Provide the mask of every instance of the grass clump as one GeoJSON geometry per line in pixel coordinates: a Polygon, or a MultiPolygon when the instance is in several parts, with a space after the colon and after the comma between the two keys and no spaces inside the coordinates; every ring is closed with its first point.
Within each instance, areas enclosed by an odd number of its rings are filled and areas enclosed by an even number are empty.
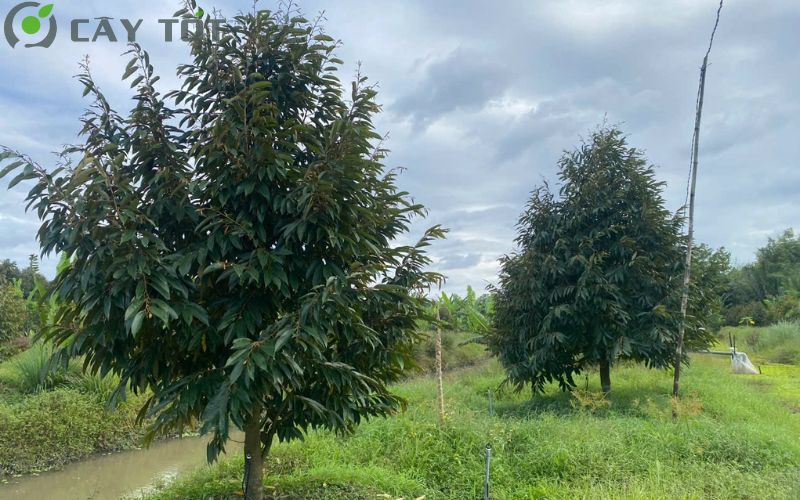
{"type": "Polygon", "coordinates": [[[108,398],[118,384],[119,378],[115,376],[101,376],[97,374],[83,373],[80,360],[72,360],[67,367],[52,367],[48,370],[47,364],[52,354],[52,348],[46,344],[35,343],[29,349],[17,354],[10,359],[0,364],[0,385],[6,388],[6,395],[13,393],[20,395],[32,394],[61,387],[70,387],[88,394],[94,394],[104,399],[108,398]]]}
{"type": "Polygon", "coordinates": [[[75,363],[71,363],[68,368],[59,367],[46,371],[47,364],[52,354],[52,347],[42,343],[35,343],[28,349],[14,356],[0,366],[0,383],[13,387],[19,392],[28,394],[61,386],[67,385],[71,379],[80,373],[80,367],[75,363]]]}

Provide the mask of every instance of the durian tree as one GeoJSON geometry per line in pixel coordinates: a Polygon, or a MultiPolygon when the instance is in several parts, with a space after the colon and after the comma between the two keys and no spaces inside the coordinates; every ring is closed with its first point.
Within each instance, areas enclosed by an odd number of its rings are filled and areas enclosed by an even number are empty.
{"type": "Polygon", "coordinates": [[[87,63],[78,77],[92,103],[82,120],[82,143],[64,149],[57,168],[45,168],[27,156],[7,148],[0,150],[4,176],[15,172],[10,188],[24,181],[29,188],[28,205],[41,219],[38,238],[43,254],[67,254],[69,263],[58,273],[50,292],[59,305],[54,325],[44,336],[55,345],[58,362],[81,356],[88,371],[120,376],[115,402],[128,391],[150,395],[139,417],[152,423],[150,435],[180,431],[196,424],[212,437],[207,456],[212,461],[225,446],[233,428],[244,431],[247,498],[262,498],[263,461],[274,441],[299,438],[312,427],[347,433],[365,419],[393,414],[405,405],[389,388],[413,363],[412,346],[418,339],[416,324],[431,309],[424,293],[442,277],[426,270],[425,247],[445,233],[439,226],[428,229],[414,246],[394,243],[408,232],[411,220],[426,211],[396,186],[396,175],[382,164],[386,153],[371,121],[379,110],[375,90],[360,73],[348,87],[337,78],[336,42],[322,31],[319,24],[286,12],[260,11],[231,19],[219,40],[197,36],[190,41],[192,60],[177,69],[183,86],[162,96],[148,53],[133,45],[124,78],[132,82],[135,106],[129,114],[116,112],[94,81],[87,63]]]}

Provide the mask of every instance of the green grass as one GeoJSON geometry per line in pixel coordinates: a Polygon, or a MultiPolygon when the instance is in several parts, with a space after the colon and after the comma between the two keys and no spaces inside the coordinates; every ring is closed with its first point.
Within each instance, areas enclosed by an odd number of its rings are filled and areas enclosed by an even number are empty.
{"type": "Polygon", "coordinates": [[[0,474],[24,474],[57,468],[71,461],[83,458],[95,453],[131,448],[141,444],[142,431],[134,425],[136,413],[143,401],[139,398],[134,398],[123,404],[114,412],[106,412],[104,400],[97,395],[69,388],[60,388],[50,391],[43,391],[21,398],[0,398],[0,474]]]}
{"type": "MultiPolygon", "coordinates": [[[[101,377],[81,373],[79,361],[72,362],[68,368],[54,371],[43,377],[43,368],[50,355],[50,349],[41,344],[35,344],[28,349],[0,363],[0,474],[24,474],[52,469],[95,453],[136,447],[140,444],[143,430],[134,425],[136,413],[144,398],[134,398],[115,412],[107,412],[104,402],[116,386],[116,377],[101,377]]],[[[476,345],[459,345],[470,336],[463,333],[446,332],[444,336],[445,359],[449,362],[445,367],[451,369],[472,364],[484,358],[483,347],[476,345]]],[[[433,370],[432,340],[428,339],[419,346],[420,371],[427,372],[433,370]]],[[[324,498],[323,494],[340,494],[350,498],[358,498],[350,483],[327,487],[325,492],[303,493],[312,497],[324,498]]],[[[366,488],[363,494],[374,499],[372,488],[366,488]]]]}
{"type": "Polygon", "coordinates": [[[737,350],[745,351],[752,358],[759,362],[765,362],[800,365],[800,322],[782,322],[766,327],[726,327],[720,332],[721,340],[727,347],[728,333],[735,335],[737,350]]]}
{"type": "MultiPolygon", "coordinates": [[[[784,367],[781,375],[739,376],[731,374],[729,359],[698,356],[685,374],[678,420],[672,420],[671,377],[663,371],[652,371],[636,366],[621,366],[612,371],[614,389],[606,405],[597,395],[596,374],[589,379],[588,390],[572,395],[552,391],[531,401],[528,394],[496,394],[494,418],[487,413],[487,391],[496,388],[503,374],[494,361],[448,374],[446,382],[448,421],[444,428],[436,422],[434,381],[428,377],[412,380],[395,387],[411,403],[407,412],[395,418],[375,420],[361,426],[354,435],[343,439],[324,433],[312,433],[305,441],[277,445],[267,467],[267,492],[281,498],[377,498],[380,493],[392,498],[460,499],[481,498],[485,444],[493,443],[492,499],[559,498],[800,498],[800,417],[786,402],[796,396],[780,388],[800,375],[799,367],[784,367]]],[[[231,498],[241,489],[241,458],[233,457],[215,467],[204,468],[153,495],[157,499],[231,498]]]]}

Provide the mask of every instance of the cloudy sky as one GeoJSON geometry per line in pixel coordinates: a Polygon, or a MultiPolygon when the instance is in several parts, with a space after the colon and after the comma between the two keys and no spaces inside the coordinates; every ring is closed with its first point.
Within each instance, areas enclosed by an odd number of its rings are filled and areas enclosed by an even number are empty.
{"type": "MultiPolygon", "coordinates": [[[[406,167],[399,184],[430,209],[430,216],[414,229],[438,222],[451,229],[449,238],[432,249],[437,268],[449,277],[447,290],[461,292],[470,284],[480,291],[496,277],[498,256],[513,250],[514,225],[530,191],[544,179],[553,180],[557,158],[604,119],[628,132],[631,144],[645,150],[659,177],[669,183],[665,195],[673,211],[684,202],[699,67],[714,17],[718,0],[506,0],[494,3],[462,0],[402,1],[306,0],[299,5],[310,17],[324,10],[328,33],[344,42],[338,54],[345,62],[342,77],[352,75],[359,60],[370,79],[378,83],[384,111],[376,123],[388,135],[389,165],[406,167]]],[[[781,0],[728,0],[722,15],[709,69],[702,135],[697,214],[697,239],[730,250],[738,264],[752,260],[754,250],[787,227],[800,228],[800,140],[800,100],[796,90],[800,75],[800,2],[781,0]]],[[[173,69],[189,53],[180,42],[167,44],[157,19],[170,17],[177,8],[177,1],[57,1],[53,13],[59,21],[59,33],[51,48],[12,49],[0,38],[0,143],[28,152],[44,166],[52,163],[51,151],[77,140],[78,120],[85,104],[74,76],[81,56],[89,54],[95,78],[119,110],[131,109],[130,92],[120,81],[126,61],[123,42],[72,43],[69,39],[69,19],[109,16],[120,40],[126,39],[119,18],[144,19],[137,39],[150,52],[164,90],[178,84],[173,69]]],[[[0,257],[25,263],[28,254],[37,253],[35,217],[24,212],[24,184],[8,192],[0,182],[0,257]]],[[[252,6],[249,1],[218,0],[202,5],[207,11],[216,8],[229,17],[252,6]]],[[[1,0],[0,18],[18,1],[1,0]]],[[[52,276],[55,260],[44,260],[44,271],[52,276]]],[[[93,25],[85,25],[81,36],[93,35],[93,25]]],[[[265,9],[276,3],[261,1],[265,9]]]]}

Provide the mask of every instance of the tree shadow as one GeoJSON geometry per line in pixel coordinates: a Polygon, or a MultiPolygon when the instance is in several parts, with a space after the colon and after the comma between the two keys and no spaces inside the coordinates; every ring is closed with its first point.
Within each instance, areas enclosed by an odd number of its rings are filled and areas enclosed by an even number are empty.
{"type": "Polygon", "coordinates": [[[538,394],[525,400],[513,399],[507,394],[499,395],[494,405],[494,412],[497,417],[521,419],[537,417],[545,414],[564,416],[590,415],[601,418],[624,416],[643,418],[651,418],[655,416],[666,416],[671,414],[671,400],[668,388],[658,385],[624,386],[614,390],[605,397],[600,390],[591,386],[587,389],[580,385],[571,392],[564,392],[555,387],[548,387],[544,394],[538,394]]]}

